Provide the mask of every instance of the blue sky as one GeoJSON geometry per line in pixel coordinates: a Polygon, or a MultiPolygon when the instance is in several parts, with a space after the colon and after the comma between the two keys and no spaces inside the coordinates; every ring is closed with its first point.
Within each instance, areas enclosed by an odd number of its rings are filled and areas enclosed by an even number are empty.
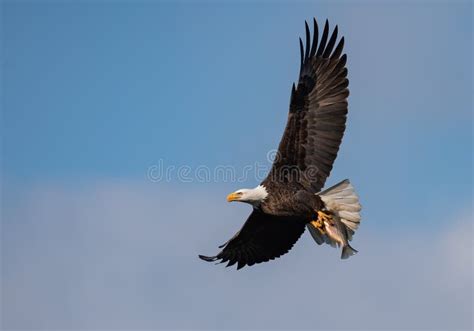
{"type": "MultiPolygon", "coordinates": [[[[226,300],[221,294],[232,283],[236,287],[227,293],[236,297],[229,307],[238,315],[251,313],[244,295],[269,296],[272,291],[258,288],[267,276],[274,286],[292,288],[288,280],[317,274],[321,263],[328,264],[323,276],[332,279],[331,270],[352,271],[341,265],[334,251],[314,246],[308,237],[301,238],[300,249],[272,265],[258,266],[242,273],[254,283],[195,260],[197,253],[210,253],[240,226],[249,210],[247,206],[225,205],[225,194],[240,187],[259,184],[252,176],[243,183],[218,182],[151,182],[147,177],[148,169],[162,160],[166,166],[235,166],[238,174],[245,165],[266,161],[266,154],[277,146],[285,124],[291,84],[296,80],[299,66],[298,37],[304,34],[304,20],[315,16],[321,24],[326,18],[345,36],[350,83],[349,116],[345,138],[328,184],[350,177],[362,197],[364,223],[353,245],[362,252],[350,262],[359,286],[375,296],[381,289],[359,283],[369,278],[364,272],[383,258],[374,252],[384,240],[403,247],[400,252],[381,249],[387,270],[404,270],[406,261],[421,261],[412,252],[429,253],[433,244],[432,265],[411,267],[416,279],[423,280],[424,270],[438,271],[437,258],[449,264],[454,258],[443,254],[464,238],[463,252],[472,246],[472,2],[462,2],[287,2],[177,2],[155,1],[110,3],[97,1],[61,2],[2,1],[2,274],[4,327],[9,328],[128,328],[193,327],[207,328],[318,327],[290,309],[287,319],[270,320],[270,312],[285,311],[272,302],[268,311],[245,320],[226,316],[203,318],[203,314],[219,307],[214,300],[226,300]],[[188,282],[195,299],[206,296],[184,324],[181,318],[185,293],[179,294],[179,282],[188,282]],[[108,274],[119,283],[123,301],[105,299],[118,293],[103,289],[108,274]],[[125,253],[128,266],[113,263],[116,252],[125,253]],[[179,248],[165,240],[170,236],[183,245],[179,248]],[[158,284],[148,278],[157,273],[163,276],[158,284]],[[59,309],[71,309],[60,317],[53,313],[59,309]],[[70,271],[54,272],[58,263],[70,271]],[[48,289],[53,293],[48,300],[41,289],[48,289]],[[84,291],[75,292],[74,284],[82,284],[84,291]],[[191,282],[181,275],[195,275],[195,282],[191,282]],[[123,321],[112,319],[119,311],[123,321]],[[110,238],[103,230],[112,227],[110,238]]],[[[387,311],[398,311],[407,323],[395,324],[397,315],[383,314],[373,321],[358,309],[354,324],[332,323],[327,311],[319,327],[417,328],[435,325],[387,302],[387,311]]],[[[465,328],[473,321],[463,312],[472,296],[456,288],[432,300],[461,300],[453,321],[441,316],[433,322],[465,328]]],[[[470,254],[455,252],[471,268],[451,271],[444,280],[464,280],[462,289],[473,289],[465,274],[472,276],[472,248],[470,254]]],[[[428,298],[441,280],[436,278],[426,287],[405,287],[428,298]]],[[[321,300],[294,296],[304,304],[322,305],[321,300]]],[[[378,274],[374,282],[389,282],[388,274],[378,274]]],[[[361,295],[354,292],[347,305],[354,304],[361,295]]],[[[447,308],[427,306],[426,311],[447,308]]],[[[369,300],[365,312],[374,309],[369,300]]]]}

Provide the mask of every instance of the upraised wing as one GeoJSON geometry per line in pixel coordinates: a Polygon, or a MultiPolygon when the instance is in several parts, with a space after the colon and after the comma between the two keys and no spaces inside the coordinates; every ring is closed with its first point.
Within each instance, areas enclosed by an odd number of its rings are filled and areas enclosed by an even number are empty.
{"type": "Polygon", "coordinates": [[[292,170],[299,170],[297,181],[307,190],[315,193],[321,190],[332,169],[344,133],[348,106],[347,99],[349,94],[345,54],[341,56],[345,39],[342,37],[335,48],[338,31],[337,25],[328,41],[329,25],[327,19],[325,24],[321,39],[318,44],[318,25],[313,18],[314,28],[312,43],[308,24],[305,22],[306,34],[306,49],[300,37],[301,64],[298,85],[292,87],[289,113],[286,127],[272,168],[266,180],[283,184],[295,179],[289,178],[295,174],[292,170]]]}
{"type": "Polygon", "coordinates": [[[222,263],[228,262],[227,267],[237,263],[237,269],[240,269],[246,265],[251,265],[275,259],[287,253],[302,234],[305,228],[305,223],[287,218],[273,216],[265,214],[258,210],[254,210],[241,229],[227,242],[221,246],[222,251],[215,256],[208,257],[208,256],[199,255],[200,258],[208,262],[219,261],[222,263]]]}

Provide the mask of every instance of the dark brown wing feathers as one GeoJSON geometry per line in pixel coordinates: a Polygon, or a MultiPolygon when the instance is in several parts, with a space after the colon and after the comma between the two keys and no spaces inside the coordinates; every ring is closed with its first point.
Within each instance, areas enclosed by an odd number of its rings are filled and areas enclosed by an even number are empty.
{"type": "Polygon", "coordinates": [[[256,210],[254,210],[240,231],[224,245],[223,250],[215,256],[210,257],[199,255],[201,259],[211,262],[215,261],[221,263],[227,262],[227,266],[231,266],[237,263],[237,270],[247,265],[251,265],[275,259],[288,252],[304,231],[305,227],[304,222],[292,219],[268,215],[256,210]]]}
{"type": "MultiPolygon", "coordinates": [[[[286,179],[282,169],[286,167],[296,167],[303,172],[310,168],[313,172],[311,177],[300,176],[299,181],[303,188],[315,193],[321,190],[331,170],[344,134],[347,111],[347,98],[349,94],[346,64],[346,54],[342,55],[344,40],[343,36],[337,43],[338,31],[337,25],[329,37],[329,24],[326,20],[320,41],[318,46],[318,25],[313,19],[314,31],[312,43],[308,23],[305,24],[306,38],[305,47],[300,37],[300,51],[301,63],[299,80],[297,86],[293,85],[291,93],[289,114],[286,128],[279,146],[278,154],[268,178],[263,182],[277,181],[281,184],[285,184],[286,179]]],[[[271,187],[275,187],[279,183],[272,183],[271,187]]]]}

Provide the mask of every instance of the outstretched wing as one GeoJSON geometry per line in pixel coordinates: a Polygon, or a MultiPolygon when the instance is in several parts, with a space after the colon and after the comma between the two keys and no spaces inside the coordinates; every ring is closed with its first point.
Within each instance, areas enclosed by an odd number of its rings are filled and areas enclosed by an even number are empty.
{"type": "Polygon", "coordinates": [[[327,19],[325,24],[321,39],[318,44],[318,25],[314,19],[314,30],[312,43],[308,26],[306,22],[306,49],[300,38],[301,65],[299,79],[297,87],[293,84],[291,95],[290,106],[287,124],[271,171],[266,181],[284,183],[295,179],[288,178],[296,173],[292,169],[299,170],[297,181],[306,189],[315,193],[320,191],[331,171],[344,133],[348,106],[347,99],[349,94],[345,54],[341,56],[345,38],[341,38],[335,49],[338,31],[337,25],[328,41],[329,26],[327,19]]]}
{"type": "Polygon", "coordinates": [[[287,218],[277,217],[265,214],[258,210],[254,210],[241,229],[230,240],[220,247],[223,250],[215,256],[210,257],[199,255],[201,259],[211,262],[215,261],[228,262],[227,267],[237,263],[237,270],[247,265],[250,266],[254,264],[268,261],[280,257],[289,251],[305,230],[305,224],[296,220],[287,218]]]}

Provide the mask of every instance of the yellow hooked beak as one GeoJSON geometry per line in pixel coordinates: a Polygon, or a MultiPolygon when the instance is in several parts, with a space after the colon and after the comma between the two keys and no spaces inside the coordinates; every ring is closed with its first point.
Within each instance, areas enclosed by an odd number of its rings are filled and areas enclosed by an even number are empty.
{"type": "Polygon", "coordinates": [[[229,194],[227,197],[227,201],[230,202],[239,200],[239,199],[241,195],[240,193],[234,193],[236,192],[229,194]]]}

